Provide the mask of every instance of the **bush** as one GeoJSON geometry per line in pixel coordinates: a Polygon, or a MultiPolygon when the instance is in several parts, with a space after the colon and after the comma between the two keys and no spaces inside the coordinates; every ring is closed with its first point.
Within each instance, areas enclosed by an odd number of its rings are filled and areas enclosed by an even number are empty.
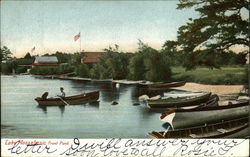
{"type": "Polygon", "coordinates": [[[90,70],[90,77],[93,78],[97,79],[100,78],[100,65],[98,64],[94,64],[92,68],[90,70]]]}
{"type": "Polygon", "coordinates": [[[85,64],[80,64],[80,65],[76,67],[76,72],[77,76],[85,78],[90,76],[90,74],[88,66],[85,64]]]}

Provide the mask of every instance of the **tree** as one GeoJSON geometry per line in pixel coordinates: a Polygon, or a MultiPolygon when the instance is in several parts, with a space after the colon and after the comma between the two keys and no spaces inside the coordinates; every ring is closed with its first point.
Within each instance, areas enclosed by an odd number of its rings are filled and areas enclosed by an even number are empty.
{"type": "Polygon", "coordinates": [[[8,47],[4,46],[1,48],[1,55],[0,53],[1,57],[1,61],[7,61],[11,59],[12,54],[10,50],[9,51],[8,47]]]}
{"type": "Polygon", "coordinates": [[[130,59],[129,66],[129,78],[133,80],[141,80],[145,79],[146,68],[144,64],[144,58],[138,53],[136,54],[130,59]]]}
{"type": "Polygon", "coordinates": [[[86,64],[82,63],[76,67],[76,72],[77,76],[83,77],[84,78],[88,78],[90,76],[89,72],[90,74],[88,66],[86,64]]]}
{"type": "Polygon", "coordinates": [[[32,57],[28,51],[24,57],[26,59],[31,59],[32,57]]]}
{"type": "Polygon", "coordinates": [[[84,53],[82,52],[77,52],[72,55],[71,56],[71,61],[70,59],[71,64],[76,66],[82,63],[81,62],[81,61],[84,55],[84,53]]]}
{"type": "Polygon", "coordinates": [[[170,58],[172,59],[170,60],[171,62],[170,64],[174,66],[179,66],[183,64],[182,59],[182,55],[181,51],[178,51],[178,43],[177,41],[170,40],[166,41],[162,47],[162,48],[161,52],[163,53],[170,58]]]}
{"type": "Polygon", "coordinates": [[[139,41],[138,45],[139,45],[138,51],[136,52],[135,56],[131,58],[129,67],[130,73],[130,78],[136,80],[140,80],[145,79],[151,81],[166,81],[170,79],[171,77],[170,61],[168,56],[166,54],[158,52],[158,51],[140,41],[139,41]]]}
{"type": "Polygon", "coordinates": [[[189,22],[185,25],[180,27],[178,31],[178,41],[183,51],[186,55],[186,65],[185,63],[186,68],[191,69],[198,65],[205,65],[215,67],[218,65],[213,61],[216,53],[227,50],[232,46],[237,45],[248,46],[249,40],[248,29],[249,31],[249,24],[248,26],[249,19],[244,19],[242,15],[242,11],[249,10],[248,5],[248,0],[222,0],[218,1],[212,0],[179,0],[180,2],[178,5],[177,9],[181,9],[193,7],[195,6],[198,13],[199,11],[200,17],[197,19],[189,19],[189,22]],[[207,56],[206,60],[202,60],[198,57],[204,57],[202,56],[207,56]],[[200,52],[204,55],[199,56],[200,52]]]}
{"type": "Polygon", "coordinates": [[[129,61],[130,55],[129,53],[124,53],[119,51],[119,46],[115,44],[115,48],[111,47],[104,49],[105,53],[101,58],[100,61],[100,67],[103,69],[100,74],[101,78],[108,78],[119,79],[123,79],[127,78],[128,73],[128,69],[127,65],[129,61]]]}

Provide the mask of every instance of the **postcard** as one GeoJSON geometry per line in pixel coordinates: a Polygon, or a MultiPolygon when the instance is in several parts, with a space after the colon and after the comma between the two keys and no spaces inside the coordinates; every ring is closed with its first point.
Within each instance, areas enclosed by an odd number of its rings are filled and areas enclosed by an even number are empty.
{"type": "Polygon", "coordinates": [[[103,156],[151,156],[155,157],[168,156],[249,156],[249,13],[248,0],[232,0],[212,1],[208,0],[122,1],[23,1],[1,0],[1,7],[1,156],[86,156],[90,157],[103,156]]]}

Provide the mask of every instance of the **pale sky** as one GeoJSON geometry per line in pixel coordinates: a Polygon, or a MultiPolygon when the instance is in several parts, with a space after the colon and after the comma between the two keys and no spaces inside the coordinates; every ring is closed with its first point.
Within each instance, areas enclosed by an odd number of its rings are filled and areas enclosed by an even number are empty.
{"type": "Polygon", "coordinates": [[[73,37],[81,31],[81,46],[84,51],[101,51],[111,45],[118,44],[121,51],[135,51],[137,48],[138,39],[159,50],[166,40],[176,40],[178,27],[186,23],[189,17],[196,17],[197,13],[190,9],[184,10],[176,10],[178,1],[93,1],[5,1],[1,1],[1,45],[5,45],[12,51],[15,56],[21,57],[31,50],[35,45],[36,49],[33,54],[55,53],[55,51],[72,52],[79,51],[80,47],[80,40],[74,42],[73,37]]]}
{"type": "Polygon", "coordinates": [[[153,48],[160,49],[163,44],[166,40],[176,40],[178,28],[186,23],[188,19],[198,17],[198,13],[192,9],[176,10],[178,1],[91,1],[31,1],[1,1],[1,46],[6,45],[16,57],[22,57],[34,47],[36,48],[32,55],[49,53],[53,53],[57,51],[72,53],[80,50],[80,40],[82,50],[87,51],[101,51],[111,45],[119,44],[121,51],[128,51],[132,52],[136,50],[138,46],[138,38],[153,48]],[[81,31],[81,39],[75,42],[72,38],[81,31]]]}

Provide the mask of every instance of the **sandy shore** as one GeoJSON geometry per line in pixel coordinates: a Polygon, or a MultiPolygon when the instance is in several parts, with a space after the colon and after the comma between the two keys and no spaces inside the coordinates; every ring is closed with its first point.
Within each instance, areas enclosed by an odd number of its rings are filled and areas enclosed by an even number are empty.
{"type": "Polygon", "coordinates": [[[194,83],[186,83],[186,85],[181,87],[177,87],[173,89],[190,91],[195,92],[203,91],[204,92],[213,92],[211,93],[216,94],[220,97],[220,101],[236,99],[238,96],[240,92],[243,88],[243,85],[209,85],[194,83]]]}

